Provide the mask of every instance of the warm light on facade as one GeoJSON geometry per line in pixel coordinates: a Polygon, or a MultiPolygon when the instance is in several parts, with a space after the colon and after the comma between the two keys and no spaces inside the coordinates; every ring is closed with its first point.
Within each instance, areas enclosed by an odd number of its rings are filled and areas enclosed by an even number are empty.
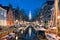
{"type": "Polygon", "coordinates": [[[5,8],[0,7],[0,26],[7,26],[6,19],[7,10],[3,9],[5,8]]]}
{"type": "Polygon", "coordinates": [[[7,26],[13,26],[14,25],[14,21],[12,9],[10,8],[7,15],[7,26]]]}
{"type": "Polygon", "coordinates": [[[58,16],[58,19],[60,19],[60,16],[58,16]]]}

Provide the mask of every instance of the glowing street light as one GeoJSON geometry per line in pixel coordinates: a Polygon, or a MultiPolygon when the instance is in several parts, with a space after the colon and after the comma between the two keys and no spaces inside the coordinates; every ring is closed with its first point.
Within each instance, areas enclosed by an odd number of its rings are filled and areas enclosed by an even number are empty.
{"type": "Polygon", "coordinates": [[[15,21],[18,22],[18,20],[15,21]]]}

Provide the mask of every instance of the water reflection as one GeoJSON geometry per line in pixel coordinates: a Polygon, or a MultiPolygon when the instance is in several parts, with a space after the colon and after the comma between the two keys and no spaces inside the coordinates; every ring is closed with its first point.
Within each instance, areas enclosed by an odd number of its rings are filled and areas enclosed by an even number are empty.
{"type": "Polygon", "coordinates": [[[35,29],[31,26],[28,27],[24,30],[20,30],[18,34],[18,40],[38,40],[37,33],[35,29]],[[24,31],[23,32],[23,33],[20,32],[24,31]]]}
{"type": "Polygon", "coordinates": [[[33,27],[31,26],[29,26],[29,28],[28,26],[24,32],[25,36],[24,34],[25,37],[25,40],[38,40],[37,33],[33,27]],[[29,31],[30,28],[30,33],[29,31]]]}

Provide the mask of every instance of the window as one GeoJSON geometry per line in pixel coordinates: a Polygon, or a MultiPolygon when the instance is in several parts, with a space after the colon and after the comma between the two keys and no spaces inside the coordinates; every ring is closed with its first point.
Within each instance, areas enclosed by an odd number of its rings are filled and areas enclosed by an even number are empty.
{"type": "Polygon", "coordinates": [[[3,15],[3,12],[1,12],[1,15],[3,15]]]}
{"type": "Polygon", "coordinates": [[[4,16],[5,18],[6,16],[6,12],[3,12],[4,16]]]}

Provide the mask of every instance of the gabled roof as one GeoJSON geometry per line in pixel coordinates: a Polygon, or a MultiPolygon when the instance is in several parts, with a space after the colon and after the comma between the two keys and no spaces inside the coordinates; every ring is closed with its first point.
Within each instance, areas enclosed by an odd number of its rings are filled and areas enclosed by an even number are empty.
{"type": "Polygon", "coordinates": [[[3,6],[1,7],[7,10],[10,8],[7,6],[3,6]]]}

